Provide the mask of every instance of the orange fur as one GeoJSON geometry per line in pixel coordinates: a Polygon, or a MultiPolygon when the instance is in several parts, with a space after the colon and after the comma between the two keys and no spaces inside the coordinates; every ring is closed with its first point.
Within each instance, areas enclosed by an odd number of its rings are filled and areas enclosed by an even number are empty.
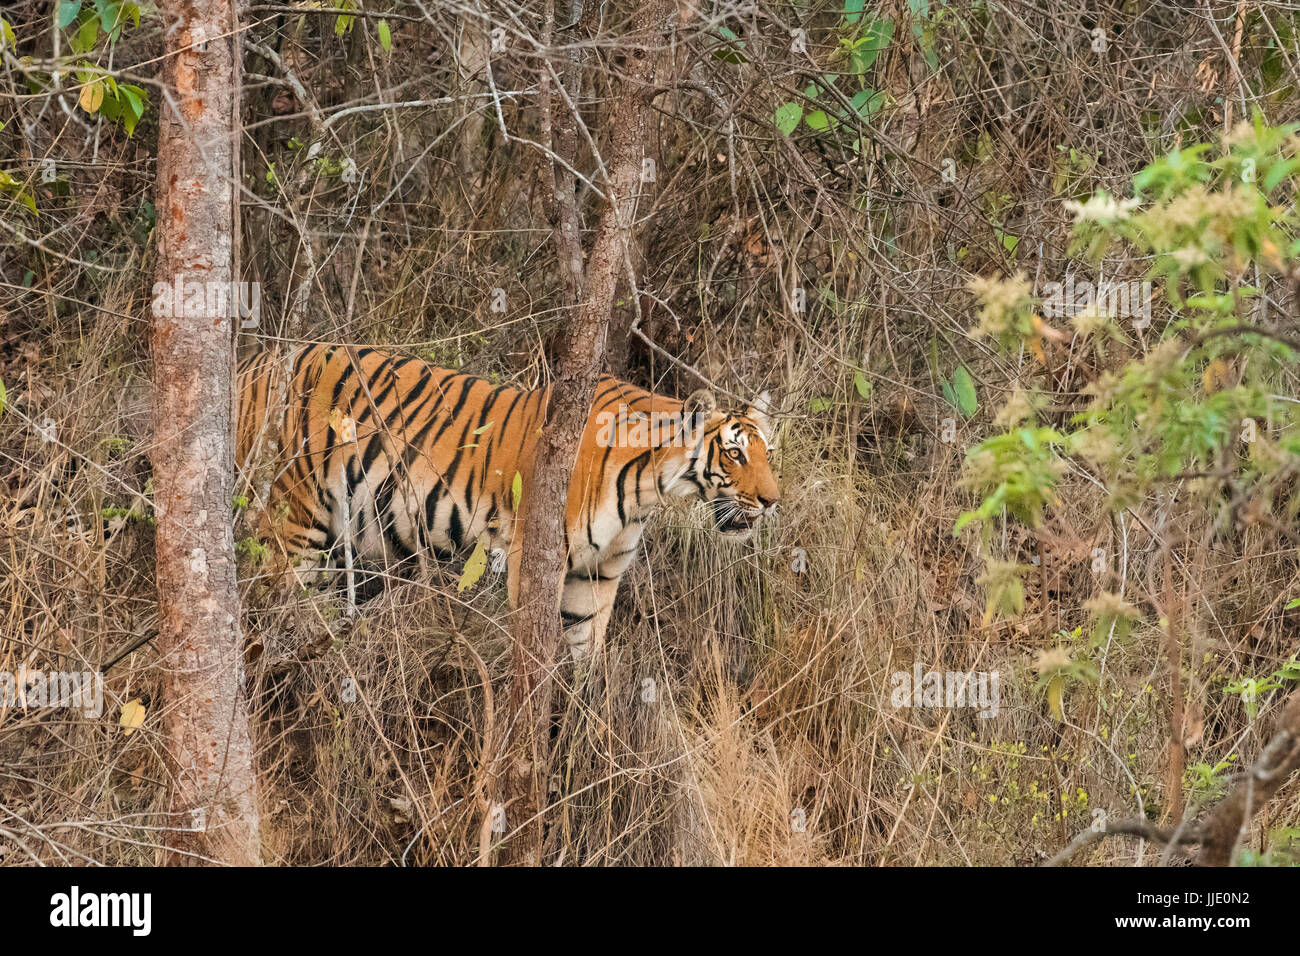
{"type": "MultiPolygon", "coordinates": [[[[526,496],[549,390],[508,387],[375,349],[318,345],[302,348],[282,360],[268,352],[255,353],[240,363],[237,453],[240,469],[266,468],[270,475],[260,533],[279,542],[283,554],[309,569],[338,554],[345,533],[359,559],[389,565],[422,554],[448,555],[472,549],[478,541],[506,551],[509,593],[514,601],[520,540],[515,532],[516,474],[526,496]],[[343,527],[345,497],[351,526],[343,527]]],[[[569,488],[566,518],[568,569],[561,608],[575,656],[602,642],[618,581],[631,560],[646,515],[668,497],[694,493],[713,501],[719,525],[729,532],[749,532],[780,496],[767,459],[767,435],[761,414],[731,415],[702,406],[688,414],[683,403],[605,376],[599,382],[569,488]]]]}

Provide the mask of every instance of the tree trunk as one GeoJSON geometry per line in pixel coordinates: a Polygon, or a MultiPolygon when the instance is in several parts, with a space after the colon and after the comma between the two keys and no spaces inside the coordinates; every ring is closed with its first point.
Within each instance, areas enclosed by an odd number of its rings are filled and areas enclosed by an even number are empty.
{"type": "Polygon", "coordinates": [[[231,429],[234,326],[239,298],[232,286],[239,78],[237,16],[231,0],[165,0],[159,5],[166,24],[165,85],[158,149],[158,266],[152,332],[154,368],[154,440],[152,456],[157,521],[156,538],[160,657],[165,670],[163,718],[172,786],[164,863],[260,863],[258,799],[244,682],[232,523],[233,453],[231,429]],[[168,303],[162,289],[184,290],[168,303]]]}
{"type": "MultiPolygon", "coordinates": [[[[462,12],[459,18],[460,37],[458,42],[457,65],[458,91],[465,97],[487,92],[488,85],[485,79],[489,61],[489,40],[487,27],[475,9],[462,12]]],[[[465,99],[461,105],[467,116],[461,128],[457,154],[457,161],[467,202],[475,216],[478,212],[477,200],[486,158],[484,135],[487,116],[482,99],[465,99]]]]}
{"type": "MultiPolygon", "coordinates": [[[[661,1],[644,5],[636,14],[621,45],[624,56],[620,93],[609,109],[613,133],[605,165],[609,177],[603,184],[609,199],[585,265],[583,285],[572,322],[559,349],[545,424],[532,470],[525,483],[519,518],[523,547],[519,574],[518,611],[515,619],[510,707],[515,732],[507,742],[506,791],[509,818],[518,830],[507,846],[510,861],[534,865],[541,862],[544,808],[550,761],[549,733],[552,704],[552,674],[561,640],[560,591],[566,563],[563,519],[569,482],[602,366],[616,285],[624,270],[640,187],[649,103],[656,58],[648,45],[665,18],[667,6],[661,1]]],[[[569,179],[561,170],[556,188],[561,226],[572,217],[572,191],[562,188],[569,179]]],[[[565,104],[557,100],[554,141],[564,142],[574,121],[565,104]]],[[[563,259],[573,248],[562,227],[557,230],[557,250],[563,259]]],[[[548,9],[548,37],[555,18],[548,9]]]]}

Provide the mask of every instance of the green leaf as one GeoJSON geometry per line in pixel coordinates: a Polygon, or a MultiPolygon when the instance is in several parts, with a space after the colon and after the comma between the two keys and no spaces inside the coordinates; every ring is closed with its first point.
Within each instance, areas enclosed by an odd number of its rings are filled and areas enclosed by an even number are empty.
{"type": "Polygon", "coordinates": [[[2,379],[0,382],[0,414],[2,414],[4,410],[6,402],[6,390],[2,379]]]}
{"type": "Polygon", "coordinates": [[[476,429],[471,433],[475,436],[479,436],[494,426],[494,421],[489,421],[484,425],[476,429]]]}
{"type": "Polygon", "coordinates": [[[378,38],[382,48],[386,53],[391,52],[392,44],[390,27],[386,20],[381,19],[377,25],[378,38]]]}
{"type": "Polygon", "coordinates": [[[70,45],[75,53],[85,53],[93,48],[98,38],[99,32],[99,21],[92,15],[87,15],[81,26],[73,35],[70,40],[70,45]]]}
{"type": "Polygon", "coordinates": [[[891,42],[895,27],[893,20],[878,20],[873,23],[871,33],[871,41],[874,49],[878,52],[882,52],[891,42]]]}
{"type": "Polygon", "coordinates": [[[1293,159],[1288,161],[1278,163],[1273,166],[1263,180],[1262,185],[1265,192],[1270,193],[1285,179],[1292,177],[1300,170],[1300,160],[1293,159]]]}
{"type": "Polygon", "coordinates": [[[803,105],[793,102],[787,102],[777,109],[774,116],[774,120],[777,127],[784,135],[789,136],[798,125],[803,116],[803,105]]]}
{"type": "Polygon", "coordinates": [[[741,40],[734,31],[727,27],[723,26],[718,28],[718,32],[721,37],[729,42],[730,46],[717,49],[713,52],[714,57],[733,64],[738,64],[746,62],[746,58],[741,54],[745,47],[745,41],[741,40]]]}
{"type": "Polygon", "coordinates": [[[471,555],[465,565],[457,586],[458,593],[474,587],[482,576],[486,568],[487,556],[484,540],[480,537],[471,555]]]}
{"type": "Polygon", "coordinates": [[[939,64],[938,57],[933,44],[933,40],[930,35],[928,28],[924,33],[921,39],[923,57],[931,72],[937,72],[939,68],[939,64]]]}
{"type": "Polygon", "coordinates": [[[81,0],[60,0],[57,6],[55,16],[56,24],[59,29],[67,28],[76,18],[81,9],[82,4],[81,0]]]}
{"type": "Polygon", "coordinates": [[[856,43],[850,62],[855,71],[859,73],[865,72],[874,62],[880,53],[884,51],[892,40],[894,25],[893,20],[875,20],[868,33],[856,43]]]}
{"type": "Polygon", "coordinates": [[[819,414],[828,410],[833,406],[828,398],[822,397],[816,397],[809,401],[809,411],[815,414],[819,414]]]}
{"type": "Polygon", "coordinates": [[[135,128],[143,114],[147,100],[147,93],[140,87],[130,84],[112,84],[115,88],[113,98],[105,98],[100,111],[107,118],[121,124],[130,137],[133,133],[135,128]]]}
{"type": "Polygon", "coordinates": [[[958,409],[968,418],[974,415],[978,408],[978,402],[973,380],[967,369],[963,366],[957,369],[953,376],[953,391],[958,409]]]}
{"type": "Polygon", "coordinates": [[[522,499],[523,485],[521,474],[516,471],[512,483],[513,510],[518,511],[522,499]]]}
{"type": "Polygon", "coordinates": [[[124,19],[121,15],[121,4],[115,0],[96,0],[96,7],[102,29],[108,35],[111,42],[115,42],[120,34],[122,23],[124,19]]]}
{"type": "Polygon", "coordinates": [[[825,131],[829,127],[830,120],[824,110],[817,110],[810,113],[805,117],[805,121],[809,128],[817,132],[825,131]]]}
{"type": "Polygon", "coordinates": [[[106,95],[102,103],[99,113],[107,119],[113,122],[121,122],[123,115],[123,101],[119,100],[116,96],[110,96],[106,95]]]}
{"type": "Polygon", "coordinates": [[[854,95],[850,102],[853,111],[865,119],[869,117],[884,104],[885,96],[884,92],[867,89],[863,89],[854,95]]]}
{"type": "Polygon", "coordinates": [[[869,399],[871,392],[871,384],[861,371],[856,371],[854,378],[854,385],[858,393],[864,400],[869,399]]]}
{"type": "Polygon", "coordinates": [[[120,96],[125,98],[130,111],[138,120],[142,116],[147,102],[147,94],[145,90],[135,85],[124,84],[119,87],[120,96]]]}
{"type": "Polygon", "coordinates": [[[844,13],[846,23],[854,24],[858,22],[861,16],[865,6],[865,0],[846,0],[844,13]]]}

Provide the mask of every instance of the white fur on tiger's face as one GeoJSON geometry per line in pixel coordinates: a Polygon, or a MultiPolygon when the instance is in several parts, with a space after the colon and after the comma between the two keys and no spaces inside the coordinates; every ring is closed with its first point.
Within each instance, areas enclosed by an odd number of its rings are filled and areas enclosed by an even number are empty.
{"type": "Polygon", "coordinates": [[[752,410],[744,416],[729,416],[719,425],[716,437],[710,443],[706,454],[699,455],[697,473],[708,484],[703,496],[710,501],[718,529],[731,536],[748,537],[753,533],[762,518],[775,512],[780,495],[768,458],[768,439],[761,414],[752,410]]]}

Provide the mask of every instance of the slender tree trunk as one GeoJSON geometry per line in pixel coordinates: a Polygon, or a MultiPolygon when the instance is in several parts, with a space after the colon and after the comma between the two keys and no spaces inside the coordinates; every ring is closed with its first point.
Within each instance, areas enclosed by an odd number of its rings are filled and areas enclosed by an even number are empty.
{"type": "Polygon", "coordinates": [[[1171,535],[1164,552],[1164,615],[1166,619],[1166,658],[1169,669],[1171,708],[1170,727],[1166,774],[1166,818],[1175,826],[1181,821],[1183,814],[1183,783],[1186,755],[1185,749],[1184,700],[1181,662],[1183,651],[1182,633],[1185,626],[1182,619],[1185,606],[1176,589],[1172,556],[1173,543],[1171,535]]]}
{"type": "Polygon", "coordinates": [[[165,0],[159,5],[166,24],[165,83],[158,152],[158,265],[152,338],[154,365],[154,441],[152,455],[157,521],[156,540],[160,654],[165,671],[163,720],[172,785],[165,863],[260,863],[258,800],[244,683],[232,520],[233,456],[231,433],[233,341],[231,294],[239,76],[237,17],[231,0],[165,0]],[[161,307],[159,291],[178,287],[185,293],[161,307]]]}
{"type": "MultiPolygon", "coordinates": [[[[487,92],[488,86],[485,78],[489,60],[489,43],[488,28],[476,9],[463,12],[460,16],[457,61],[458,81],[457,88],[462,95],[472,95],[487,92]]],[[[473,211],[477,213],[477,198],[486,159],[484,136],[487,115],[480,99],[467,99],[461,104],[467,115],[461,128],[457,154],[458,166],[466,196],[473,211]]]]}
{"type": "MultiPolygon", "coordinates": [[[[510,819],[521,828],[508,845],[508,858],[517,863],[535,864],[541,861],[544,804],[550,764],[549,732],[552,703],[552,673],[561,641],[560,592],[566,561],[563,519],[569,482],[603,362],[609,320],[618,278],[624,273],[641,179],[649,103],[656,59],[651,46],[667,13],[667,3],[657,0],[639,9],[621,46],[624,56],[620,94],[609,110],[613,131],[606,161],[608,202],[586,263],[580,298],[559,351],[546,420],[531,474],[526,481],[519,519],[523,544],[514,635],[510,712],[514,718],[505,783],[510,819]]],[[[556,177],[561,228],[557,232],[557,248],[562,259],[573,254],[572,238],[562,228],[573,216],[564,206],[572,201],[572,191],[563,192],[569,176],[556,177]]],[[[554,102],[554,141],[564,142],[573,119],[561,99],[554,102]]],[[[553,10],[548,10],[548,38],[554,22],[553,10]]]]}

